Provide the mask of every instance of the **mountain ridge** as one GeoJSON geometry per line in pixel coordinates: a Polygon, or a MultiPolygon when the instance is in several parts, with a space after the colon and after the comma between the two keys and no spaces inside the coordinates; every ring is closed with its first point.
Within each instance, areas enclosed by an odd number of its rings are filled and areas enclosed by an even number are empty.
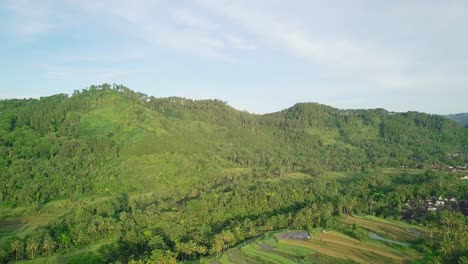
{"type": "Polygon", "coordinates": [[[31,101],[45,99],[52,97],[60,96],[71,97],[80,93],[81,92],[89,89],[98,90],[104,89],[105,90],[115,89],[115,87],[124,87],[118,89],[126,89],[119,92],[129,92],[135,94],[136,97],[141,97],[142,102],[151,102],[151,100],[166,100],[175,103],[194,102],[194,103],[217,102],[223,104],[237,111],[253,115],[260,116],[268,115],[280,112],[286,111],[289,109],[297,107],[301,105],[309,105],[324,106],[331,109],[345,112],[354,111],[378,111],[380,110],[392,114],[398,114],[414,112],[415,113],[423,113],[429,115],[443,116],[455,121],[458,116],[465,118],[468,114],[468,113],[444,114],[430,113],[416,110],[400,111],[394,111],[386,109],[382,107],[370,108],[341,108],[326,104],[314,101],[301,101],[283,109],[271,112],[261,113],[257,113],[244,109],[239,109],[231,105],[226,101],[218,98],[200,99],[196,99],[180,96],[167,96],[157,97],[132,90],[122,85],[117,85],[115,84],[111,85],[106,83],[101,85],[92,85],[88,88],[80,90],[75,90],[72,94],[62,93],[37,97],[7,98],[0,98],[0,101],[13,101],[17,100],[22,101],[31,101]]]}

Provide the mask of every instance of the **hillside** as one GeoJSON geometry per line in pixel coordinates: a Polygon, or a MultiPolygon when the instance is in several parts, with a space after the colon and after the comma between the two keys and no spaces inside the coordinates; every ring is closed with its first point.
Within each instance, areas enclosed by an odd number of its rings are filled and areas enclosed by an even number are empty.
{"type": "Polygon", "coordinates": [[[461,127],[467,127],[468,125],[468,113],[460,113],[456,114],[452,114],[445,116],[448,118],[453,120],[458,123],[461,127]]]}
{"type": "Polygon", "coordinates": [[[178,97],[158,98],[135,92],[123,86],[103,84],[69,95],[60,94],[38,99],[16,99],[0,101],[0,185],[0,212],[3,217],[10,216],[3,224],[9,228],[4,231],[0,220],[0,231],[5,233],[5,260],[22,255],[32,259],[75,247],[81,252],[98,249],[97,263],[162,257],[183,260],[216,253],[220,242],[213,237],[224,235],[221,251],[265,231],[290,227],[299,228],[332,226],[334,216],[357,212],[393,217],[401,214],[401,204],[407,199],[444,193],[468,200],[466,186],[451,182],[457,178],[452,174],[418,171],[408,180],[408,170],[429,168],[434,164],[459,165],[468,162],[464,154],[453,157],[447,154],[468,152],[468,131],[446,117],[415,112],[395,113],[381,109],[369,110],[342,110],[315,103],[301,103],[279,112],[257,115],[239,111],[218,100],[192,100],[178,97]],[[24,244],[49,241],[53,246],[38,252],[25,246],[20,253],[10,247],[14,240],[24,244]],[[315,225],[296,220],[308,208],[319,214],[318,219],[310,213],[305,219],[315,219],[315,225]],[[405,168],[404,173],[384,174],[383,168],[405,168]],[[48,221],[37,222],[32,215],[43,215],[48,221]],[[32,220],[16,224],[14,216],[32,220]],[[198,245],[191,251],[181,249],[191,243],[198,245]],[[343,201],[354,200],[355,205],[345,205],[343,201]],[[334,174],[346,176],[330,178],[334,174]]]}
{"type": "MultiPolygon", "coordinates": [[[[148,191],[148,186],[120,185],[114,187],[110,177],[126,182],[148,177],[147,171],[158,164],[165,167],[177,162],[168,170],[177,178],[184,170],[188,172],[192,162],[217,167],[260,167],[272,171],[314,173],[330,170],[335,171],[355,170],[368,167],[402,166],[415,167],[421,164],[451,163],[446,154],[467,150],[466,130],[460,128],[453,122],[441,116],[413,112],[405,113],[391,113],[381,109],[373,110],[339,110],[328,106],[312,103],[302,103],[279,112],[260,116],[238,111],[220,101],[214,100],[195,101],[182,98],[155,98],[134,92],[122,86],[117,86],[113,89],[106,85],[77,92],[73,96],[57,95],[39,99],[1,101],[2,116],[0,135],[1,152],[0,163],[9,169],[2,171],[11,177],[1,177],[7,187],[28,168],[31,172],[30,186],[16,185],[14,189],[4,190],[2,201],[16,204],[45,201],[86,193],[100,193],[112,190],[117,193],[148,191]],[[73,181],[73,190],[64,190],[60,183],[65,174],[73,181]],[[45,194],[41,187],[45,173],[53,191],[45,194]],[[128,165],[139,163],[137,168],[128,165]]],[[[205,177],[192,177],[198,180],[205,177]]]]}
{"type": "MultiPolygon", "coordinates": [[[[466,150],[468,144],[462,139],[466,132],[451,121],[441,116],[413,112],[405,113],[391,113],[381,109],[373,110],[339,110],[328,106],[312,103],[302,103],[279,112],[260,116],[238,111],[220,101],[214,100],[195,101],[182,98],[153,98],[117,85],[114,90],[106,85],[79,92],[72,96],[58,95],[39,99],[1,101],[0,108],[2,113],[0,136],[1,151],[0,164],[9,169],[2,171],[2,182],[5,187],[15,183],[25,170],[31,170],[27,186],[20,184],[3,191],[1,201],[15,204],[41,202],[87,193],[118,192],[133,192],[148,191],[149,185],[124,185],[120,183],[148,177],[147,171],[159,164],[163,166],[175,165],[168,169],[175,178],[192,169],[191,164],[228,168],[233,167],[261,167],[271,171],[317,173],[330,170],[341,171],[390,166],[398,167],[402,166],[415,167],[421,164],[448,163],[447,154],[466,150]],[[73,182],[68,191],[59,183],[65,175],[73,182]],[[52,190],[46,194],[42,188],[45,173],[52,190]],[[108,178],[119,179],[119,185],[115,186],[108,178]],[[135,163],[140,165],[136,168],[128,165],[135,163]]],[[[207,178],[199,176],[197,180],[207,178]]]]}

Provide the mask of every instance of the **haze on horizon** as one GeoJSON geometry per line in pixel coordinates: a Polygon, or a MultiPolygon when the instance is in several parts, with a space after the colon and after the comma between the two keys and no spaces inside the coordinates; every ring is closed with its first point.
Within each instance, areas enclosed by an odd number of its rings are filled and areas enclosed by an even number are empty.
{"type": "Polygon", "coordinates": [[[164,1],[137,0],[133,1],[118,0],[114,1],[72,0],[57,1],[7,0],[0,3],[0,69],[3,83],[0,89],[0,98],[37,97],[61,93],[69,93],[99,83],[120,83],[133,89],[156,97],[179,96],[196,99],[218,98],[239,109],[257,113],[278,111],[299,102],[316,102],[340,108],[384,108],[391,111],[418,111],[441,114],[468,112],[468,1],[391,1],[387,2],[363,1],[315,1],[295,0],[286,2],[277,0],[237,1],[220,0],[164,1]]]}

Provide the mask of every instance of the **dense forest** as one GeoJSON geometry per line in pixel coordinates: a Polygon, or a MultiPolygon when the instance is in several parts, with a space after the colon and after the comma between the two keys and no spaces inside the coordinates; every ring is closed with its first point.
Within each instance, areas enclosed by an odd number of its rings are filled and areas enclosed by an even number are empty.
{"type": "Polygon", "coordinates": [[[468,182],[458,179],[465,174],[447,168],[463,168],[468,161],[468,129],[445,117],[416,112],[396,113],[382,109],[362,110],[343,110],[315,103],[300,103],[282,111],[263,115],[258,115],[236,110],[220,100],[193,100],[177,97],[157,98],[133,91],[121,85],[104,84],[75,92],[71,95],[60,94],[38,99],[13,99],[0,101],[0,189],[0,219],[3,223],[26,216],[47,216],[46,222],[26,232],[2,231],[0,221],[0,261],[6,263],[47,257],[62,253],[93,248],[85,253],[87,263],[167,263],[200,261],[273,230],[289,229],[312,230],[316,228],[337,228],[360,240],[360,233],[343,225],[339,220],[343,215],[364,214],[411,222],[434,230],[438,239],[422,238],[414,247],[425,256],[423,263],[465,263],[468,259],[468,222],[461,205],[433,212],[413,213],[409,216],[405,205],[435,196],[454,197],[460,201],[468,201],[468,182]]]}

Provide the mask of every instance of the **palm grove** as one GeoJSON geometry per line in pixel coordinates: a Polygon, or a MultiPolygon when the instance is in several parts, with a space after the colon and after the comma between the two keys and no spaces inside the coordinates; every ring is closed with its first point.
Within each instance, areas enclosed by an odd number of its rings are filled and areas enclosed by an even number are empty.
{"type": "MultiPolygon", "coordinates": [[[[229,248],[269,231],[287,228],[310,230],[317,227],[335,228],[362,240],[362,234],[337,221],[340,215],[364,213],[401,220],[404,201],[422,199],[438,195],[454,196],[461,200],[468,200],[468,188],[455,174],[442,168],[467,163],[467,155],[448,155],[454,153],[468,153],[468,130],[441,116],[415,112],[395,113],[381,109],[369,110],[341,110],[314,103],[301,103],[282,111],[264,115],[256,115],[235,110],[219,100],[190,100],[176,97],[156,98],[133,91],[123,86],[104,84],[76,92],[71,96],[61,94],[39,99],[13,99],[0,101],[0,205],[0,213],[4,218],[28,215],[52,215],[48,222],[23,235],[6,235],[0,239],[0,259],[5,262],[48,256],[93,244],[100,245],[95,254],[87,254],[87,262],[127,262],[172,263],[197,259],[209,255],[218,255],[229,248]],[[385,168],[398,168],[392,173],[385,173],[385,168]],[[419,168],[418,173],[407,173],[411,168],[419,168]],[[333,173],[348,176],[332,178],[333,173]],[[440,170],[427,169],[436,164],[440,170]]],[[[431,227],[440,239],[422,239],[416,248],[431,261],[456,263],[468,254],[467,219],[457,208],[416,215],[409,220],[431,227]]]]}

